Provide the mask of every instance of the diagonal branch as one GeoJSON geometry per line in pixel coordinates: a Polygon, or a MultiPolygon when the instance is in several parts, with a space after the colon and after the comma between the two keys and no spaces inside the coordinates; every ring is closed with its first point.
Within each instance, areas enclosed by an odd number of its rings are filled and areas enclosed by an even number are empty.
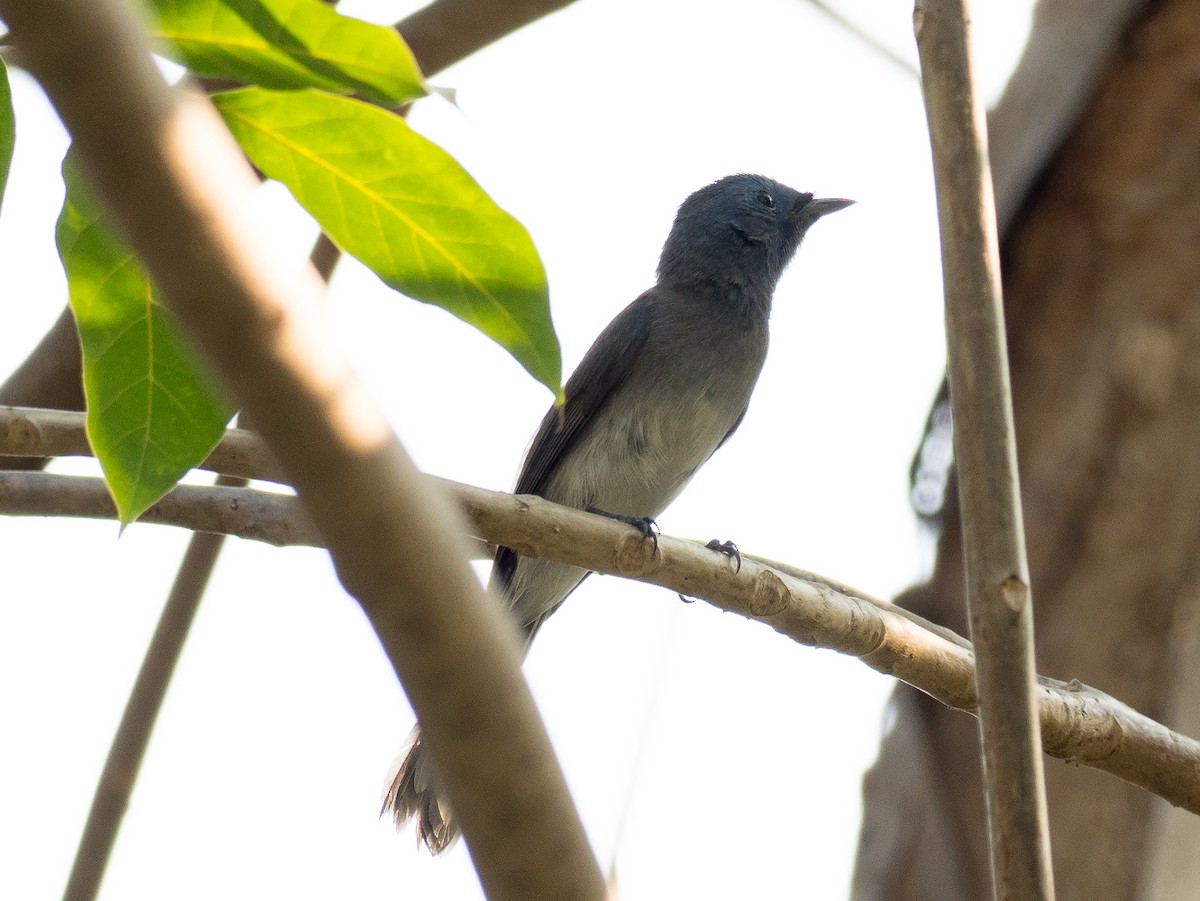
{"type": "MultiPolygon", "coordinates": [[[[532,556],[545,557],[601,573],[632,578],[705,600],[720,609],[758,621],[800,643],[857,656],[871,668],[904,681],[950,707],[975,714],[974,655],[969,641],[904,609],[807,571],[743,554],[743,566],[737,571],[725,556],[709,551],[700,543],[660,535],[658,553],[651,555],[633,531],[615,522],[530,496],[516,496],[429,477],[454,497],[466,514],[474,535],[532,556]]],[[[1054,757],[1106,771],[1200,815],[1200,742],[1174,732],[1107,695],[1084,685],[1040,678],[1036,697],[1044,751],[1054,757]]],[[[57,487],[50,481],[38,501],[20,499],[12,487],[41,479],[77,482],[72,477],[13,472],[0,481],[0,514],[55,515],[57,487]]],[[[0,409],[0,453],[28,453],[30,444],[11,440],[18,430],[4,426],[16,418],[36,425],[44,416],[64,425],[56,412],[0,409]]],[[[260,440],[250,433],[231,429],[210,461],[227,445],[240,451],[229,458],[246,459],[257,456],[249,450],[260,440]]],[[[164,502],[181,492],[179,526],[190,507],[206,504],[203,493],[216,490],[180,486],[164,502]]],[[[75,441],[63,427],[40,446],[46,454],[62,455],[75,441]]],[[[280,510],[299,511],[294,497],[270,494],[280,510]]],[[[239,470],[244,476],[278,476],[269,463],[262,471],[239,470]]],[[[241,489],[239,506],[261,492],[241,489]]],[[[105,494],[101,481],[93,478],[95,494],[105,494]]],[[[82,414],[74,414],[79,432],[83,427],[82,414]]]]}
{"type": "Polygon", "coordinates": [[[252,207],[257,180],[210,104],[166,87],[135,22],[121,0],[0,0],[0,15],[71,135],[85,173],[114,222],[140,257],[171,308],[245,413],[252,417],[329,546],[339,577],[365,611],[420,718],[451,802],[459,815],[483,889],[493,898],[603,898],[604,883],[521,671],[517,636],[498,605],[485,595],[467,564],[454,509],[419,474],[340,348],[330,340],[320,281],[314,270],[287,267],[263,244],[263,227],[252,207]]]}
{"type": "MultiPolygon", "coordinates": [[[[116,733],[98,785],[64,898],[92,899],[96,896],[161,702],[196,609],[218,557],[224,535],[210,531],[193,535],[116,733]]],[[[83,408],[79,348],[69,306],[19,371],[0,388],[0,398],[74,410],[83,408]]],[[[246,538],[255,534],[274,543],[288,543],[296,537],[292,517],[265,517],[260,509],[255,527],[247,523],[239,530],[246,538]]],[[[340,249],[322,231],[310,259],[327,283],[340,257],[340,249]]],[[[422,10],[415,25],[417,48],[435,46],[424,34],[441,32],[437,10],[422,10]]],[[[490,27],[483,35],[458,26],[451,34],[459,54],[470,51],[470,41],[488,42],[504,35],[490,27]]],[[[225,515],[220,524],[237,528],[229,517],[249,518],[254,505],[215,510],[225,515]]],[[[6,459],[6,468],[19,469],[44,467],[45,458],[27,457],[6,459]]],[[[507,20],[510,31],[540,15],[534,4],[525,4],[518,17],[507,20]]],[[[111,503],[107,497],[94,497],[95,508],[107,510],[111,503]]],[[[217,482],[226,487],[243,486],[245,481],[236,478],[217,482]]],[[[307,525],[307,516],[301,512],[300,519],[307,525]]],[[[210,78],[207,90],[215,89],[210,78]]]]}
{"type": "Polygon", "coordinates": [[[405,18],[395,26],[410,47],[422,71],[428,76],[432,76],[513,32],[551,13],[571,4],[575,0],[435,0],[428,5],[405,18]]]}

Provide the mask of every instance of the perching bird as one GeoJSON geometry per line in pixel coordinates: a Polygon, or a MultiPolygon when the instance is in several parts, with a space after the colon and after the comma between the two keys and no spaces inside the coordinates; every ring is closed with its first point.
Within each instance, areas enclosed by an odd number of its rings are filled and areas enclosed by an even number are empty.
{"type": "MultiPolygon", "coordinates": [[[[702,464],[731,436],[743,419],[768,349],[768,322],[774,288],[809,227],[820,217],[851,205],[852,200],[815,198],[762,176],[742,174],[726,177],[690,195],[680,207],[660,258],[657,284],[626,307],[595,341],[565,386],[565,408],[552,407],[543,419],[522,468],[514,493],[539,495],[554,502],[647,524],[670,504],[702,464]]],[[[495,557],[489,587],[506,600],[528,644],[542,624],[588,574],[586,570],[500,548],[495,557]]],[[[408,752],[390,784],[382,811],[392,813],[398,827],[416,815],[418,836],[436,855],[458,835],[458,827],[442,793],[417,727],[408,752]]]]}

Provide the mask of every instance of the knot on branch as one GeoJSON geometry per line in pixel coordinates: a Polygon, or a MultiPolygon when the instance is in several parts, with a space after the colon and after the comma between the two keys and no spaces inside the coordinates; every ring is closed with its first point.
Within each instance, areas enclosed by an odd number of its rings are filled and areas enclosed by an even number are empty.
{"type": "Polygon", "coordinates": [[[623,535],[616,547],[614,561],[617,572],[622,576],[640,578],[647,577],[657,570],[661,564],[662,556],[655,536],[644,536],[636,532],[630,532],[623,535]]]}
{"type": "Polygon", "coordinates": [[[883,648],[889,637],[889,633],[886,625],[876,609],[860,599],[852,598],[849,624],[845,631],[846,641],[849,651],[859,657],[866,658],[883,648]]]}
{"type": "Polygon", "coordinates": [[[1028,586],[1024,581],[1015,575],[1011,575],[1004,579],[1000,586],[1001,596],[1006,606],[1015,614],[1020,614],[1028,604],[1030,593],[1028,586]]]}
{"type": "Polygon", "coordinates": [[[1118,751],[1124,739],[1124,730],[1119,719],[1096,694],[1086,687],[1074,681],[1064,687],[1066,691],[1049,693],[1049,700],[1043,695],[1042,705],[1049,703],[1059,708],[1056,716],[1041,716],[1043,747],[1047,753],[1070,762],[1094,763],[1108,758],[1118,751]]]}
{"type": "Polygon", "coordinates": [[[4,430],[4,443],[6,452],[15,455],[19,455],[36,451],[42,441],[42,430],[34,419],[25,415],[18,415],[8,422],[4,430]]]}
{"type": "Polygon", "coordinates": [[[788,590],[781,578],[769,569],[764,569],[755,577],[753,592],[750,602],[751,613],[757,617],[764,617],[778,614],[783,611],[787,604],[788,598],[788,590]]]}

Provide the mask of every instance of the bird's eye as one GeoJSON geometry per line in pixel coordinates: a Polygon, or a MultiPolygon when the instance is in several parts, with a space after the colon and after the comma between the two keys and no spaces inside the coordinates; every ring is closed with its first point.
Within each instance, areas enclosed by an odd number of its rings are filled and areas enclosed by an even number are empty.
{"type": "Polygon", "coordinates": [[[769,209],[774,209],[775,205],[774,200],[768,192],[764,190],[758,190],[755,195],[755,200],[761,205],[769,209]]]}

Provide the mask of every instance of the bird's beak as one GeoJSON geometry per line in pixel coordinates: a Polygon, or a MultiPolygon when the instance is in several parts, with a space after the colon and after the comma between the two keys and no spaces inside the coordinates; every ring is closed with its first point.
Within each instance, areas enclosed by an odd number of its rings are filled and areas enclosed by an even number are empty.
{"type": "Polygon", "coordinates": [[[854,204],[854,200],[835,198],[815,198],[805,206],[804,211],[805,218],[814,221],[824,216],[844,209],[854,204]]]}

